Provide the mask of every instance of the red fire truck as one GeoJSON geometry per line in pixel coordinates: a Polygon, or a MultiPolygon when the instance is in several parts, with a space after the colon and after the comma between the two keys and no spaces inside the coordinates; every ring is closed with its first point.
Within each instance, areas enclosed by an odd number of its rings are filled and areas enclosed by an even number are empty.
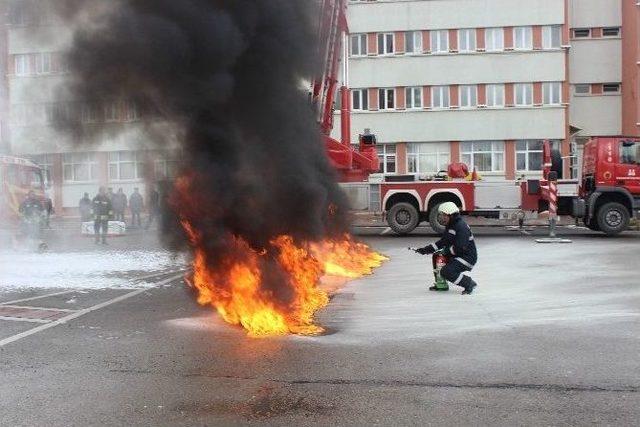
{"type": "Polygon", "coordinates": [[[26,197],[29,191],[33,190],[38,197],[45,201],[45,186],[42,169],[36,164],[29,160],[15,157],[2,155],[0,158],[0,229],[8,230],[15,230],[19,224],[19,206],[26,197]]]}
{"type": "MultiPolygon", "coordinates": [[[[549,177],[553,171],[561,178],[563,169],[560,154],[550,149],[550,145],[547,141],[544,145],[544,157],[545,167],[542,179],[490,181],[469,180],[446,175],[418,181],[414,176],[387,177],[385,182],[375,184],[345,185],[347,192],[358,199],[372,210],[383,213],[390,228],[398,234],[408,234],[422,222],[428,222],[435,231],[443,231],[443,226],[437,222],[437,212],[439,204],[450,201],[457,204],[465,215],[501,219],[535,218],[549,209],[549,177]]],[[[640,211],[640,137],[598,137],[592,139],[585,145],[581,180],[557,179],[558,214],[578,218],[590,229],[601,231],[608,235],[616,235],[627,229],[631,218],[640,211]]]]}

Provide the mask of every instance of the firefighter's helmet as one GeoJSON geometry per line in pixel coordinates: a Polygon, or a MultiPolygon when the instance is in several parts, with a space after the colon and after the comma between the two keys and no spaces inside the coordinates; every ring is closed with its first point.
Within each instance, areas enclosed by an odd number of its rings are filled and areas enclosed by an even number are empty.
{"type": "Polygon", "coordinates": [[[441,204],[440,204],[438,209],[439,213],[441,213],[447,215],[452,215],[456,213],[459,213],[460,211],[458,207],[455,203],[451,202],[446,202],[441,204]]]}

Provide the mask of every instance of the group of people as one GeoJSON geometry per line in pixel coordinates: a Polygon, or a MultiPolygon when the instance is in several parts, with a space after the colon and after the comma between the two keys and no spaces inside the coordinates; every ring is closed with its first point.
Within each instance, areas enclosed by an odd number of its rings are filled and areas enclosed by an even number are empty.
{"type": "MultiPolygon", "coordinates": [[[[126,222],[125,214],[128,207],[131,215],[131,225],[139,227],[142,227],[142,222],[141,215],[145,207],[144,200],[138,188],[134,188],[134,192],[128,198],[121,187],[115,194],[111,188],[100,187],[97,195],[91,200],[88,193],[84,193],[83,197],[79,202],[79,209],[82,222],[94,220],[94,230],[96,243],[106,244],[106,236],[108,232],[108,222],[112,220],[126,222]]],[[[159,213],[159,203],[160,199],[158,191],[155,188],[150,191],[148,207],[149,217],[145,229],[149,228],[159,213]]]]}

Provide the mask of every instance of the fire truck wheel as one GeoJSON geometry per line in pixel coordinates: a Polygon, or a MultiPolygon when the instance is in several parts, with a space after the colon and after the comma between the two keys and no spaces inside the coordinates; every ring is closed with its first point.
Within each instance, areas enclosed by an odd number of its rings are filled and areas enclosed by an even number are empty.
{"type": "Polygon", "coordinates": [[[598,209],[597,216],[597,222],[601,231],[610,236],[619,234],[627,228],[629,223],[629,213],[625,206],[616,202],[611,202],[603,205],[598,209]]]}
{"type": "Polygon", "coordinates": [[[387,221],[389,226],[395,233],[402,234],[406,234],[414,230],[417,226],[419,222],[419,214],[417,209],[412,204],[404,202],[393,205],[387,214],[387,221]]]}
{"type": "Polygon", "coordinates": [[[433,206],[429,212],[429,223],[431,227],[436,233],[441,235],[445,232],[446,226],[446,225],[441,224],[438,219],[439,215],[438,214],[439,203],[438,205],[433,206]]]}

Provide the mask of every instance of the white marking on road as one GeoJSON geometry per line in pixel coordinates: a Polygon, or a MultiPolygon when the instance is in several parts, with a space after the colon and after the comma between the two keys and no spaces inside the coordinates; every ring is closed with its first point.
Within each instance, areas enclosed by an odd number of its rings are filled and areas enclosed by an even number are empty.
{"type": "MultiPolygon", "coordinates": [[[[142,288],[128,293],[88,308],[80,310],[76,312],[52,322],[48,323],[4,339],[0,340],[0,347],[1,347],[45,330],[68,322],[89,313],[135,296],[150,290],[151,288],[142,288]]],[[[183,277],[182,273],[170,277],[156,284],[156,285],[161,286],[165,285],[179,278],[183,277]]]]}
{"type": "Polygon", "coordinates": [[[69,312],[71,313],[76,312],[79,310],[67,309],[54,308],[44,307],[28,306],[12,305],[2,305],[2,307],[13,308],[31,310],[58,311],[56,312],[69,312]]]}
{"type": "Polygon", "coordinates": [[[50,323],[51,321],[52,320],[42,319],[21,318],[16,317],[4,316],[0,316],[0,320],[14,321],[18,321],[36,323],[50,323]]]}
{"type": "Polygon", "coordinates": [[[389,233],[390,232],[392,232],[392,229],[389,227],[385,228],[380,234],[381,235],[385,235],[389,233]]]}
{"type": "Polygon", "coordinates": [[[77,291],[75,290],[65,290],[67,291],[63,291],[52,293],[42,295],[26,298],[10,301],[5,302],[1,302],[0,305],[6,305],[24,302],[44,298],[71,293],[77,291]]]}

